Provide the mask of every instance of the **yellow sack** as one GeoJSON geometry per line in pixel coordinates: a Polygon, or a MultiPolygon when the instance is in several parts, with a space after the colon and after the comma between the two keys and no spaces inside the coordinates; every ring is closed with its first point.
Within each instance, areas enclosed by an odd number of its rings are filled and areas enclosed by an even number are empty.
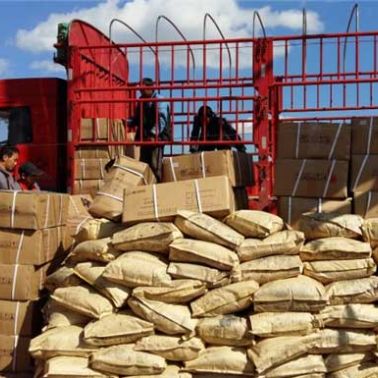
{"type": "Polygon", "coordinates": [[[374,353],[367,352],[369,353],[344,353],[330,354],[325,357],[325,364],[329,373],[343,369],[354,365],[363,363],[375,360],[374,353]]]}
{"type": "Polygon", "coordinates": [[[169,286],[161,287],[138,287],[133,290],[133,296],[140,297],[152,300],[157,300],[162,302],[171,303],[177,303],[177,304],[189,302],[207,292],[207,288],[205,283],[198,280],[184,280],[173,280],[169,286]]]}
{"type": "Polygon", "coordinates": [[[363,239],[367,242],[373,247],[371,248],[376,248],[378,245],[378,218],[370,218],[372,219],[368,219],[364,220],[362,227],[363,239]]]}
{"type": "Polygon", "coordinates": [[[192,378],[192,375],[189,373],[181,372],[181,368],[179,366],[175,365],[167,365],[166,369],[160,374],[146,375],[128,376],[128,378],[192,378]]]}
{"type": "Polygon", "coordinates": [[[114,261],[107,265],[103,274],[103,277],[109,280],[129,287],[148,286],[163,286],[171,284],[171,278],[166,271],[167,271],[167,264],[159,257],[150,253],[137,251],[126,252],[114,261]]]}
{"type": "Polygon", "coordinates": [[[204,264],[221,270],[231,270],[239,264],[239,260],[235,252],[214,243],[191,239],[176,239],[170,246],[169,260],[172,261],[194,263],[204,264]]]}
{"type": "Polygon", "coordinates": [[[169,246],[174,240],[182,238],[184,237],[178,228],[174,224],[165,222],[148,222],[146,223],[140,223],[114,234],[112,239],[112,243],[116,249],[123,251],[130,251],[137,250],[154,252],[169,253],[169,246]]]}
{"type": "Polygon", "coordinates": [[[77,286],[82,285],[83,281],[75,275],[73,270],[71,267],[63,266],[57,270],[53,273],[47,276],[44,283],[44,287],[50,292],[52,292],[56,289],[60,287],[64,287],[77,286]]]}
{"type": "Polygon", "coordinates": [[[294,311],[317,312],[324,308],[328,301],[324,286],[319,282],[309,277],[301,275],[294,278],[269,282],[260,287],[254,296],[254,308],[256,312],[271,312],[294,311]]]}
{"type": "Polygon", "coordinates": [[[105,267],[96,263],[90,262],[86,262],[77,264],[73,269],[76,275],[84,281],[94,288],[100,293],[110,300],[116,308],[120,308],[125,305],[130,293],[130,289],[122,285],[110,282],[102,277],[105,267]]]}
{"type": "Polygon", "coordinates": [[[328,375],[329,378],[378,378],[378,367],[376,363],[365,363],[363,364],[357,364],[342,370],[336,371],[328,375]]]}
{"type": "Polygon", "coordinates": [[[196,330],[199,337],[208,344],[232,346],[250,346],[253,340],[249,333],[249,328],[247,319],[231,315],[225,315],[210,318],[200,319],[197,325],[196,330]]]}
{"type": "Polygon", "coordinates": [[[192,360],[198,357],[199,353],[205,349],[203,342],[198,338],[195,337],[185,340],[179,337],[160,335],[154,335],[145,337],[136,342],[133,350],[147,352],[158,355],[170,361],[187,361],[192,360]]]}
{"type": "Polygon", "coordinates": [[[166,362],[162,357],[142,352],[133,351],[134,344],[130,344],[128,345],[118,345],[100,349],[92,353],[90,357],[90,367],[94,369],[107,374],[124,375],[141,375],[145,374],[148,375],[162,373],[166,367],[166,362]]]}
{"type": "Polygon", "coordinates": [[[302,232],[291,230],[286,230],[277,232],[261,240],[259,239],[245,239],[241,245],[236,249],[241,262],[257,259],[263,257],[274,255],[297,255],[304,243],[304,235],[302,232]]]}
{"type": "Polygon", "coordinates": [[[259,286],[257,282],[251,280],[232,284],[212,290],[190,304],[192,311],[193,317],[208,317],[236,312],[246,308],[252,304],[253,294],[258,290],[259,286]]]}
{"type": "Polygon", "coordinates": [[[225,223],[242,234],[246,237],[253,238],[265,238],[274,233],[282,230],[284,226],[284,221],[279,217],[273,214],[267,212],[255,210],[240,210],[231,214],[224,219],[225,223]]]}
{"type": "Polygon", "coordinates": [[[111,221],[103,218],[97,219],[89,218],[79,225],[76,233],[74,236],[76,243],[80,243],[84,241],[91,240],[96,240],[110,237],[116,232],[120,230],[124,229],[124,225],[117,223],[111,221]]]}
{"type": "Polygon", "coordinates": [[[208,215],[187,210],[179,210],[175,222],[176,226],[186,235],[192,238],[210,242],[222,245],[228,248],[234,249],[240,245],[244,241],[244,236],[218,220],[208,215]]]}
{"type": "Polygon", "coordinates": [[[89,323],[84,329],[84,339],[87,344],[98,346],[106,346],[120,344],[125,344],[133,342],[143,337],[154,333],[154,328],[153,324],[144,320],[138,318],[127,312],[120,312],[118,313],[112,314],[94,322],[89,323]]]}

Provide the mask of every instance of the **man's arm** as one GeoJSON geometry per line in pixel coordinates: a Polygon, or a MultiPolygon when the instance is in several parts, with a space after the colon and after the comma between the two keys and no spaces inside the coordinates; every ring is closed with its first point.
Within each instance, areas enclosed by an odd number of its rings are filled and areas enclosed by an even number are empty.
{"type": "MultiPolygon", "coordinates": [[[[231,125],[231,124],[224,119],[222,121],[224,126],[224,130],[225,136],[224,134],[225,139],[233,140],[237,141],[241,141],[241,139],[237,132],[236,131],[231,125]]],[[[244,144],[237,144],[233,146],[240,152],[245,152],[246,150],[246,148],[244,144]]]]}

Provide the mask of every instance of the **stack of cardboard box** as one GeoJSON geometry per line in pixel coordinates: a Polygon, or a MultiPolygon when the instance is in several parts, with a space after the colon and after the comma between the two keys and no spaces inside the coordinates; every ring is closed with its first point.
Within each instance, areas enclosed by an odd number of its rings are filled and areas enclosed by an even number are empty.
{"type": "Polygon", "coordinates": [[[31,361],[27,350],[31,338],[40,331],[41,318],[39,298],[40,290],[47,274],[51,272],[64,256],[66,248],[64,244],[65,225],[68,207],[68,195],[63,194],[7,191],[0,191],[0,198],[0,360],[0,372],[24,372],[31,371],[32,367],[31,361]]]}
{"type": "Polygon", "coordinates": [[[278,129],[278,145],[274,194],[279,197],[279,215],[288,223],[295,227],[302,213],[314,211],[351,213],[351,201],[348,197],[348,179],[351,141],[351,126],[345,123],[303,122],[282,122],[278,129]]]}
{"type": "Polygon", "coordinates": [[[378,117],[365,117],[352,119],[352,158],[351,171],[350,190],[353,194],[354,202],[354,212],[366,218],[378,217],[378,117]]]}

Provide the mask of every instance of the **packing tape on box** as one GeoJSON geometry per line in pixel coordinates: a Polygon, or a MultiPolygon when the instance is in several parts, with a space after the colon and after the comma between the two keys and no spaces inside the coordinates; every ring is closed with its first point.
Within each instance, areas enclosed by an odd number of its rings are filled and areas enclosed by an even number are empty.
{"type": "Polygon", "coordinates": [[[336,134],[331,147],[328,157],[328,158],[330,161],[334,153],[336,146],[338,140],[343,126],[343,122],[340,122],[337,129],[336,134]]]}
{"type": "Polygon", "coordinates": [[[142,173],[130,168],[122,166],[118,164],[114,164],[113,167],[115,167],[125,171],[133,174],[143,179],[144,185],[146,185],[148,184],[143,174],[142,173]]]}
{"type": "Polygon", "coordinates": [[[326,182],[323,193],[322,197],[326,197],[327,191],[328,193],[329,186],[331,179],[333,173],[335,168],[336,162],[335,158],[333,161],[332,159],[331,167],[328,174],[326,182]]]}
{"type": "Polygon", "coordinates": [[[15,264],[14,266],[13,277],[12,283],[11,296],[11,300],[14,300],[15,296],[16,285],[17,281],[18,271],[19,264],[15,264]]]}
{"type": "Polygon", "coordinates": [[[159,221],[158,208],[157,199],[156,184],[153,184],[152,187],[153,200],[154,216],[157,221],[159,221]]]}
{"type": "Polygon", "coordinates": [[[63,207],[63,194],[60,194],[59,196],[60,200],[59,209],[59,220],[58,225],[60,226],[62,223],[63,207]]]}
{"type": "Polygon", "coordinates": [[[201,152],[200,155],[200,162],[201,166],[202,176],[204,178],[206,177],[206,173],[205,158],[204,152],[201,152]]]}
{"type": "Polygon", "coordinates": [[[120,202],[123,202],[123,198],[119,197],[109,193],[103,192],[97,192],[97,195],[100,195],[105,196],[111,198],[120,202]]]}
{"type": "Polygon", "coordinates": [[[370,151],[372,139],[373,123],[374,120],[372,116],[370,118],[368,134],[367,148],[366,151],[367,154],[370,154],[370,151]]]}
{"type": "Polygon", "coordinates": [[[173,158],[171,157],[169,157],[169,161],[172,175],[173,181],[175,181],[176,183],[177,179],[175,171],[173,162],[173,158]]]}
{"type": "Polygon", "coordinates": [[[13,355],[12,362],[12,371],[15,372],[16,372],[17,364],[17,351],[18,347],[19,337],[18,335],[14,335],[13,355]]]}
{"type": "Polygon", "coordinates": [[[304,169],[307,161],[307,159],[303,159],[298,175],[293,188],[291,195],[292,196],[294,197],[297,191],[301,178],[303,174],[304,169]]]}
{"type": "Polygon", "coordinates": [[[297,159],[299,155],[300,137],[301,129],[303,124],[302,122],[298,122],[297,125],[296,141],[295,152],[295,156],[297,159]]]}
{"type": "Polygon", "coordinates": [[[14,329],[13,331],[15,336],[19,333],[17,332],[18,328],[19,313],[20,305],[20,301],[17,301],[16,304],[15,316],[14,321],[14,329]]]}
{"type": "Polygon", "coordinates": [[[23,244],[24,238],[24,229],[21,233],[17,249],[16,255],[15,264],[17,264],[19,263],[19,259],[21,252],[23,244]]]}
{"type": "Polygon", "coordinates": [[[202,213],[202,206],[200,193],[198,181],[199,180],[195,179],[194,182],[196,198],[197,206],[199,213],[202,213]]]}
{"type": "Polygon", "coordinates": [[[103,159],[99,159],[98,161],[100,166],[99,169],[100,167],[100,176],[102,180],[104,177],[104,165],[107,163],[103,164],[103,159]]]}
{"type": "Polygon", "coordinates": [[[80,168],[81,172],[80,173],[80,178],[81,176],[84,180],[85,178],[85,171],[86,173],[85,164],[85,159],[82,159],[80,162],[80,168]]]}
{"type": "Polygon", "coordinates": [[[77,226],[75,231],[75,235],[77,235],[81,227],[87,220],[92,219],[94,219],[90,216],[86,216],[77,226]]]}
{"type": "Polygon", "coordinates": [[[48,226],[49,215],[50,201],[50,196],[51,195],[47,194],[47,201],[46,208],[45,221],[44,228],[47,228],[48,226]]]}
{"type": "Polygon", "coordinates": [[[317,211],[318,213],[322,213],[322,198],[318,198],[317,211]]]}
{"type": "Polygon", "coordinates": [[[12,201],[11,214],[11,228],[14,228],[15,217],[16,199],[17,195],[19,191],[13,191],[12,201]]]}
{"type": "Polygon", "coordinates": [[[292,214],[292,197],[290,197],[292,196],[288,197],[288,206],[287,223],[290,224],[291,224],[292,214]]]}

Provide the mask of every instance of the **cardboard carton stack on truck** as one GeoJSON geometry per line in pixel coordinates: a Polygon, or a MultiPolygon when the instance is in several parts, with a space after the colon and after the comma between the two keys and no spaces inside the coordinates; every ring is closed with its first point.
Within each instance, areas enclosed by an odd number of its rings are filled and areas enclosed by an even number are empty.
{"type": "Polygon", "coordinates": [[[278,158],[275,165],[276,179],[274,193],[278,198],[279,215],[291,225],[296,226],[302,213],[313,211],[348,213],[352,212],[352,203],[348,196],[348,181],[351,141],[351,125],[346,123],[302,122],[281,122],[278,129],[278,149],[277,154],[278,158]]]}
{"type": "Polygon", "coordinates": [[[41,321],[39,297],[46,275],[60,263],[66,251],[65,240],[65,228],[69,196],[64,194],[24,192],[0,191],[0,198],[0,338],[1,342],[0,365],[0,372],[30,372],[32,368],[31,361],[27,352],[31,337],[35,336],[40,330],[41,321]]]}

